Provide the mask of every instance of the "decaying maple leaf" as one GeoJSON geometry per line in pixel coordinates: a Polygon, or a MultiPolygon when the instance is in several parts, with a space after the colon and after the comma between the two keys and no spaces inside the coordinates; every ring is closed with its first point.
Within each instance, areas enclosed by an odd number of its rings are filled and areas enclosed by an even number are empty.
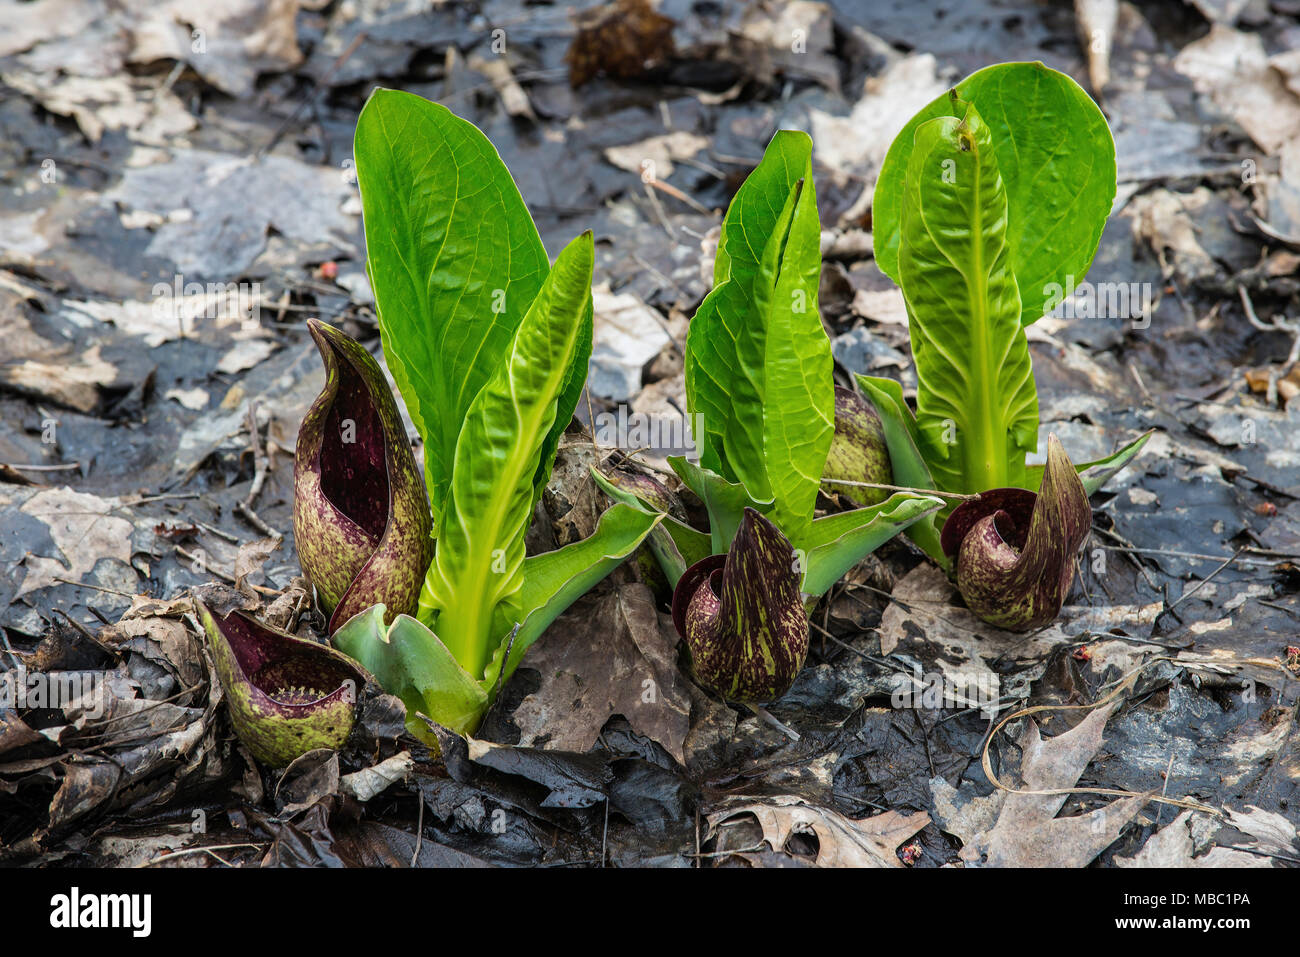
{"type": "Polygon", "coordinates": [[[1090,813],[1060,818],[1056,817],[1069,795],[1028,793],[1073,788],[1102,745],[1102,733],[1114,704],[1093,711],[1073,729],[1050,739],[1041,738],[1036,723],[1027,719],[1019,744],[1023,754],[1017,791],[996,793],[980,800],[980,813],[966,816],[966,821],[993,820],[975,833],[962,832],[961,807],[956,806],[953,789],[939,778],[932,784],[941,827],[963,839],[961,859],[971,866],[1010,867],[1084,867],[1109,846],[1149,800],[1153,792],[1120,799],[1090,813]]]}
{"type": "Polygon", "coordinates": [[[760,803],[740,804],[707,816],[711,834],[725,821],[747,814],[753,815],[761,827],[764,840],[776,851],[783,850],[792,835],[799,833],[815,835],[819,844],[815,864],[819,867],[904,867],[896,849],[931,822],[925,811],[906,814],[891,810],[865,819],[849,819],[830,809],[809,804],[794,796],[779,796],[760,803]]]}
{"type": "Polygon", "coordinates": [[[1115,864],[1120,867],[1137,868],[1169,867],[1202,869],[1247,867],[1266,868],[1275,866],[1274,857],[1294,858],[1297,835],[1297,827],[1281,815],[1249,806],[1245,813],[1227,809],[1225,820],[1187,810],[1148,838],[1140,850],[1130,857],[1115,857],[1115,864]],[[1225,838],[1219,835],[1226,824],[1252,838],[1250,842],[1230,847],[1223,844],[1225,838]]]}

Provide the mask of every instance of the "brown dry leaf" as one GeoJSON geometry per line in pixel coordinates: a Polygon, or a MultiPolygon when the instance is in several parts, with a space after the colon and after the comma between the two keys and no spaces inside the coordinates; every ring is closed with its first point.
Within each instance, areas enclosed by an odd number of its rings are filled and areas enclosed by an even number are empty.
{"type": "Polygon", "coordinates": [[[660,743],[677,761],[684,763],[684,741],[689,728],[690,700],[676,664],[676,637],[671,622],[657,613],[651,591],[640,583],[624,584],[597,599],[581,601],[558,619],[524,657],[522,666],[540,671],[543,680],[538,691],[523,700],[512,716],[521,731],[520,746],[586,752],[595,744],[603,725],[616,713],[624,716],[636,732],[660,743]]]}
{"type": "Polygon", "coordinates": [[[1208,188],[1199,187],[1188,195],[1161,189],[1133,197],[1122,214],[1132,218],[1133,239],[1147,243],[1156,254],[1166,278],[1176,271],[1187,278],[1192,279],[1213,275],[1216,269],[1213,259],[1200,243],[1195,226],[1189,214],[1203,208],[1215,197],[1208,188]]]}
{"type": "MultiPolygon", "coordinates": [[[[1149,793],[1120,799],[1087,814],[1056,818],[1068,795],[1001,792],[1005,795],[995,823],[990,830],[974,835],[960,855],[969,864],[996,867],[1084,867],[1115,840],[1122,830],[1150,799],[1149,793]]],[[[1072,788],[1102,745],[1102,733],[1114,705],[1095,709],[1073,729],[1053,738],[1043,740],[1034,721],[1026,720],[1020,743],[1023,754],[1019,788],[1030,792],[1072,788]]]]}
{"type": "Polygon", "coordinates": [[[1221,24],[1215,24],[1207,35],[1183,48],[1174,61],[1174,68],[1192,79],[1197,91],[1208,96],[1267,153],[1274,154],[1286,143],[1300,135],[1300,99],[1287,85],[1282,73],[1270,65],[1261,35],[1240,32],[1221,24]]]}
{"type": "Polygon", "coordinates": [[[256,593],[245,581],[250,576],[260,573],[263,566],[273,552],[279,548],[283,540],[280,536],[269,536],[239,546],[235,559],[233,573],[236,588],[249,597],[255,597],[256,593]]]}
{"type": "Polygon", "coordinates": [[[708,816],[711,832],[724,821],[743,814],[752,814],[758,821],[765,839],[774,851],[781,851],[794,833],[814,834],[819,846],[815,864],[819,867],[903,867],[896,853],[897,848],[930,823],[929,815],[924,812],[905,814],[895,811],[887,811],[872,817],[856,820],[847,818],[832,810],[808,804],[793,796],[781,796],[762,803],[742,804],[708,816]]]}
{"type": "Polygon", "coordinates": [[[68,355],[58,355],[55,349],[48,353],[48,360],[32,358],[0,368],[0,377],[16,390],[40,396],[84,413],[93,412],[100,403],[101,387],[111,386],[118,378],[118,368],[100,356],[100,347],[96,344],[74,359],[68,355]]]}
{"type": "MultiPolygon", "coordinates": [[[[1300,393],[1300,364],[1291,369],[1287,376],[1277,380],[1277,393],[1284,404],[1300,393]]],[[[1268,393],[1272,376],[1275,370],[1264,368],[1262,369],[1249,369],[1245,371],[1245,378],[1248,386],[1252,392],[1259,394],[1268,393]]]]}
{"type": "Polygon", "coordinates": [[[1131,857],[1116,857],[1113,862],[1120,868],[1201,868],[1272,867],[1271,861],[1266,857],[1224,847],[1210,845],[1211,840],[1220,827],[1217,823],[1203,816],[1194,817],[1194,811],[1187,810],[1147,840],[1141,849],[1131,857]]]}
{"type": "Polygon", "coordinates": [[[77,583],[87,577],[102,558],[113,558],[130,565],[132,523],[111,513],[120,507],[117,499],[106,499],[62,487],[39,491],[21,506],[20,511],[45,523],[52,539],[67,564],[57,558],[28,555],[25,559],[26,575],[15,595],[15,599],[35,590],[58,584],[58,579],[65,578],[77,583]]]}
{"type": "Polygon", "coordinates": [[[892,599],[883,612],[879,630],[882,655],[888,655],[899,648],[943,673],[969,681],[987,681],[992,687],[999,687],[999,677],[985,662],[1002,657],[1017,662],[1042,661],[1054,646],[1070,640],[1062,630],[1062,619],[1031,636],[1003,630],[980,620],[964,606],[955,604],[956,592],[941,569],[924,562],[899,580],[891,593],[892,599]]]}
{"type": "Polygon", "coordinates": [[[578,29],[566,54],[571,87],[577,88],[601,73],[618,78],[631,78],[643,75],[668,60],[674,54],[673,33],[676,21],[657,12],[648,0],[616,0],[612,3],[583,12],[577,19],[578,29]]]}

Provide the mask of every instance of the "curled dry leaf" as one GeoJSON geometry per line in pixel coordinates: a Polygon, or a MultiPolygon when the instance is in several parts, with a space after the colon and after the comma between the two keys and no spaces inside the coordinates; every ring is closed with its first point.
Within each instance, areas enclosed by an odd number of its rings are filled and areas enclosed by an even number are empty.
{"type": "Polygon", "coordinates": [[[751,814],[758,820],[765,841],[776,851],[782,851],[792,835],[798,833],[814,834],[818,841],[818,852],[814,863],[819,867],[903,867],[895,850],[929,824],[931,819],[925,812],[905,813],[889,811],[861,820],[849,819],[833,810],[808,804],[795,797],[785,796],[761,803],[742,804],[708,816],[711,833],[725,822],[742,814],[751,814]]]}

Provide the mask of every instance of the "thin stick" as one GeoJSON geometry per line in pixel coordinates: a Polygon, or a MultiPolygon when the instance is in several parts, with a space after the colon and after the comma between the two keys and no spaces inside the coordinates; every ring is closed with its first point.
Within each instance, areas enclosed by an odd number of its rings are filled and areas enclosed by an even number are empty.
{"type": "Polygon", "coordinates": [[[198,853],[211,853],[216,856],[214,852],[220,850],[231,850],[243,848],[259,849],[266,846],[266,843],[239,843],[241,844],[217,845],[208,845],[178,850],[161,855],[137,866],[142,868],[151,866],[166,860],[198,853]]]}
{"type": "Polygon", "coordinates": [[[416,868],[422,846],[424,805],[423,792],[422,787],[417,787],[417,793],[419,804],[419,810],[417,822],[417,839],[411,861],[411,868],[416,868]]]}
{"type": "Polygon", "coordinates": [[[862,482],[847,480],[823,478],[822,482],[829,484],[897,491],[907,492],[949,498],[964,501],[979,500],[982,495],[945,492],[940,490],[901,486],[879,483],[862,482]]]}
{"type": "Polygon", "coordinates": [[[303,110],[337,71],[356,51],[368,37],[368,31],[362,30],[341,53],[322,76],[312,84],[310,89],[287,118],[282,122],[270,140],[253,155],[258,160],[276,146],[291,126],[297,121],[303,110]]]}
{"type": "Polygon", "coordinates": [[[1200,581],[1193,587],[1185,592],[1174,602],[1169,607],[1170,610],[1180,604],[1185,600],[1190,597],[1221,572],[1239,556],[1241,550],[1239,549],[1237,553],[1225,560],[1208,575],[1200,581]]]}
{"type": "Polygon", "coordinates": [[[49,465],[27,464],[0,463],[0,468],[7,468],[17,470],[44,472],[71,471],[81,469],[81,463],[47,464],[49,465]]]}

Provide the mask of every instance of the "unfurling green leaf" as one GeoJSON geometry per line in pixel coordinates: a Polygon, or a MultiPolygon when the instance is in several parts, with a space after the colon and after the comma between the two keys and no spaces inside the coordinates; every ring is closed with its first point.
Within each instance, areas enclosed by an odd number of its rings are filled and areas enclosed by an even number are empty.
{"type": "Polygon", "coordinates": [[[637,507],[620,504],[604,512],[593,535],[562,548],[525,559],[520,597],[521,617],[489,641],[490,663],[476,672],[468,671],[438,634],[414,618],[400,615],[387,627],[382,605],[366,610],[342,625],[333,637],[335,646],[367,667],[385,690],[400,697],[408,708],[407,729],[432,746],[437,742],[417,715],[422,714],[441,725],[462,734],[473,733],[502,685],[510,678],[528,648],[569,605],[607,575],[641,543],[660,517],[637,507]]]}
{"type": "Polygon", "coordinates": [[[561,253],[521,323],[501,364],[471,403],[460,430],[436,552],[419,599],[419,619],[434,630],[470,674],[482,675],[490,651],[483,639],[522,619],[518,594],[523,585],[524,541],[534,502],[532,479],[541,462],[546,438],[552,428],[585,313],[590,305],[594,247],[590,231],[571,242],[561,253]]]}
{"type": "Polygon", "coordinates": [[[1020,300],[1009,257],[1007,199],[988,129],[972,105],[954,102],[958,116],[937,117],[918,126],[907,170],[901,221],[899,276],[908,312],[913,357],[918,376],[917,423],[923,454],[941,490],[968,493],[1024,484],[1024,457],[1036,447],[1038,409],[1027,341],[1020,323],[1020,300]]]}
{"type": "Polygon", "coordinates": [[[820,274],[820,233],[811,163],[811,142],[805,133],[781,130],[771,141],[759,165],[743,184],[726,213],[715,264],[714,286],[690,323],[685,360],[687,404],[693,420],[702,422],[702,434],[695,436],[702,468],[738,485],[788,534],[796,534],[810,519],[833,430],[832,358],[830,344],[821,323],[817,297],[820,274]]]}
{"type": "Polygon", "coordinates": [[[808,621],[799,589],[800,573],[794,548],[780,530],[752,508],[746,508],[739,528],[726,556],[711,556],[687,570],[678,583],[673,600],[673,619],[690,652],[694,672],[700,683],[731,700],[761,702],[773,700],[786,692],[802,667],[808,650],[808,621]]]}
{"type": "MultiPolygon", "coordinates": [[[[1086,493],[1090,496],[1104,486],[1107,481],[1130,463],[1143,448],[1155,430],[1149,430],[1110,455],[1091,462],[1077,464],[1075,468],[1079,475],[1086,493]]],[[[1036,465],[1027,467],[1027,485],[1030,490],[1037,490],[1042,480],[1044,465],[1036,465]]]]}
{"type": "Polygon", "coordinates": [[[295,452],[294,532],[303,571],[316,588],[322,607],[331,614],[330,631],[362,609],[377,603],[388,605],[391,615],[415,611],[420,586],[433,553],[428,499],[391,390],[377,362],[364,347],[341,332],[315,319],[307,323],[326,368],[326,386],[302,420],[295,452]]]}
{"type": "Polygon", "coordinates": [[[943,548],[956,563],[958,589],[969,608],[983,620],[1009,630],[1029,630],[1049,624],[1059,613],[1073,579],[1075,555],[1091,529],[1091,511],[1082,482],[1054,433],[1049,436],[1047,460],[1039,493],[1016,488],[994,489],[954,509],[942,531],[943,548]]]}
{"type": "Polygon", "coordinates": [[[878,505],[818,517],[794,542],[804,554],[805,571],[801,589],[808,595],[818,596],[825,592],[860,560],[897,534],[931,520],[943,505],[943,499],[901,491],[878,505]]]}
{"type": "MultiPolygon", "coordinates": [[[[1040,318],[1056,287],[1063,288],[1069,279],[1082,283],[1095,254],[1116,193],[1116,163],[1113,139],[1103,113],[1073,79],[1036,61],[996,64],[971,74],[954,88],[960,101],[973,104],[990,130],[993,149],[1007,194],[1009,215],[1006,238],[1011,271],[1015,275],[1021,304],[1021,323],[1026,326],[1040,318]]],[[[895,138],[884,160],[873,198],[872,219],[875,259],[882,270],[901,285],[899,262],[905,187],[917,130],[928,121],[953,114],[952,97],[944,93],[918,112],[895,138]]]]}
{"type": "MultiPolygon", "coordinates": [[[[503,362],[518,328],[549,272],[548,256],[518,189],[494,147],[478,129],[443,106],[408,93],[379,88],[370,96],[358,120],[353,150],[363,207],[368,266],[386,356],[413,420],[424,439],[426,476],[436,525],[440,525],[452,480],[453,464],[462,424],[476,396],[503,362]]],[[[583,386],[591,348],[592,322],[589,303],[578,326],[576,343],[563,370],[557,413],[547,432],[532,484],[537,495],[545,485],[560,435],[569,422],[583,386]]]]}

